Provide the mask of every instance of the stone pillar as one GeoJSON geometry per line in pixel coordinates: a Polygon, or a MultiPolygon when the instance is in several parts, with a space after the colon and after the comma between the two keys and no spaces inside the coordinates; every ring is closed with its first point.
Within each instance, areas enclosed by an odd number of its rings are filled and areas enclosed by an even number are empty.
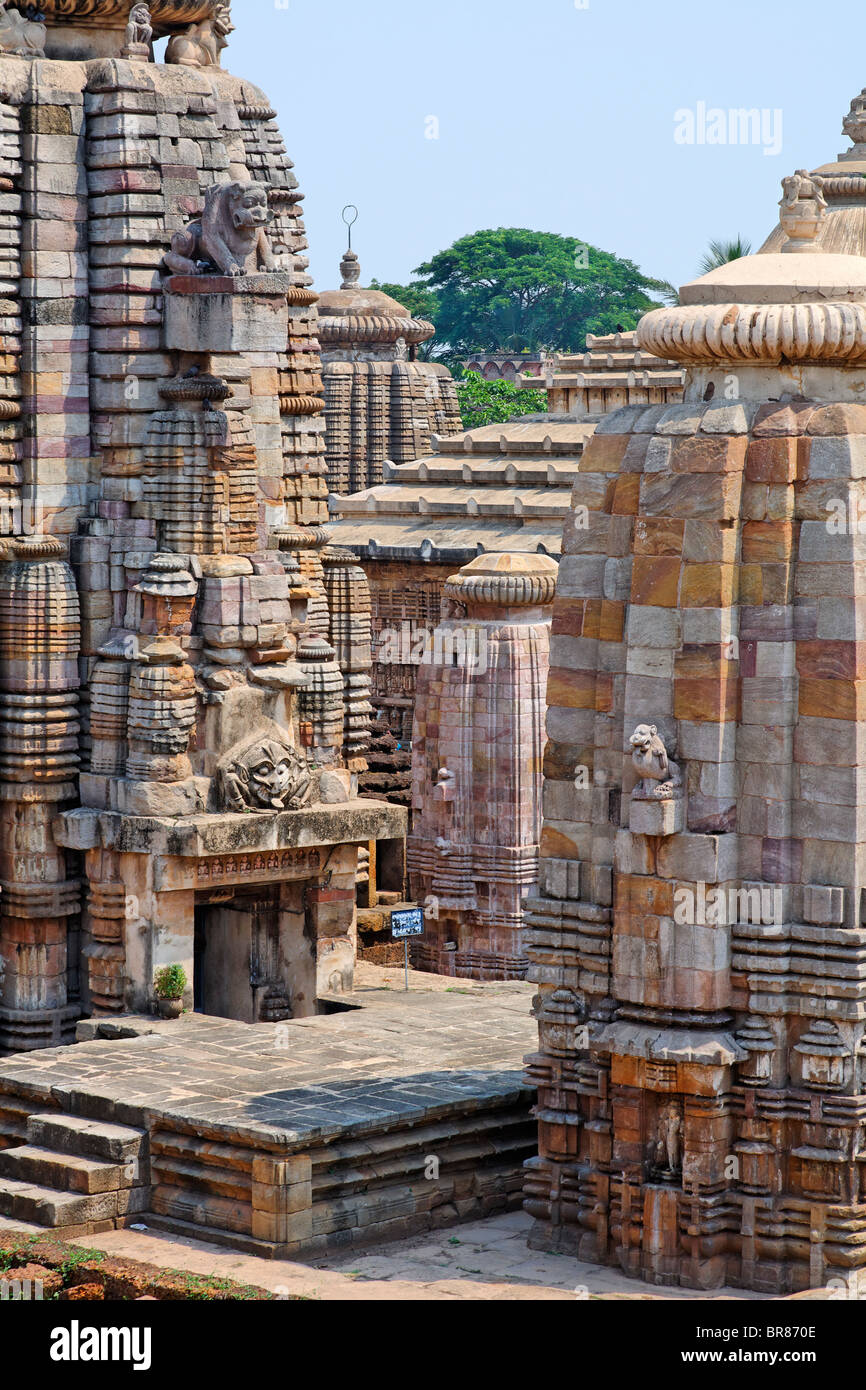
{"type": "Polygon", "coordinates": [[[78,742],[78,658],[80,623],[76,586],[58,540],[33,536],[14,543],[14,560],[0,571],[0,939],[3,978],[0,987],[0,1047],[22,1050],[69,1040],[79,1009],[67,999],[67,923],[79,911],[79,883],[68,877],[64,852],[55,846],[51,826],[58,809],[73,802],[77,796],[78,742]]]}

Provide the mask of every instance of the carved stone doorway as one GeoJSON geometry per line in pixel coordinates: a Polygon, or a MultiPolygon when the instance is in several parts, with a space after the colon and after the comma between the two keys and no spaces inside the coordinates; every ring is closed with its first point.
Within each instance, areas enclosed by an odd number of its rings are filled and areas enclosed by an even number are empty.
{"type": "Polygon", "coordinates": [[[305,905],[305,882],[292,882],[244,889],[228,887],[196,894],[194,946],[194,991],[196,1012],[250,1023],[273,1022],[316,1014],[316,976],[315,953],[305,905]]]}

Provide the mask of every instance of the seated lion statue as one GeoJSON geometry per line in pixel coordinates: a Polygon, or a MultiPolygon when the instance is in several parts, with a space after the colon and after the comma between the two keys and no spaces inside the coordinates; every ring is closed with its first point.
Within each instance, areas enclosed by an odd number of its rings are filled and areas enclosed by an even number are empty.
{"type": "Polygon", "coordinates": [[[234,277],[252,273],[260,268],[269,271],[277,268],[265,231],[271,216],[268,201],[269,184],[237,181],[214,185],[207,190],[202,217],[174,235],[170,250],[164,258],[165,265],[175,274],[184,275],[215,273],[234,277]]]}
{"type": "Polygon", "coordinates": [[[663,799],[676,795],[682,786],[682,776],[678,765],[670,759],[664,743],[658,733],[657,726],[642,724],[637,726],[629,741],[633,751],[632,756],[633,765],[641,780],[636,785],[633,795],[638,799],[663,799]]]}

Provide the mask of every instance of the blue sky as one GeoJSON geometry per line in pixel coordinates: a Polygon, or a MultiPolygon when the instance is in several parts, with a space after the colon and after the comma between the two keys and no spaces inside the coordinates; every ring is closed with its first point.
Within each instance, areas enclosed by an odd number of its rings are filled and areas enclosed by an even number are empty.
{"type": "Polygon", "coordinates": [[[852,96],[866,84],[863,6],[847,0],[730,0],[711,6],[696,0],[292,0],[233,0],[236,29],[224,65],[264,87],[273,103],[303,190],[312,269],[318,289],[334,287],[345,237],[339,211],[349,201],[361,209],[353,240],[362,262],[363,279],[406,281],[415,266],[462,235],[487,227],[514,225],[569,235],[636,261],[645,272],[680,284],[693,277],[708,239],[743,234],[757,247],[776,220],[781,178],[796,168],[825,162],[850,145],[840,127],[852,96]],[[781,151],[765,155],[762,144],[681,144],[674,139],[677,112],[697,113],[701,102],[706,110],[757,109],[781,113],[781,151]]]}

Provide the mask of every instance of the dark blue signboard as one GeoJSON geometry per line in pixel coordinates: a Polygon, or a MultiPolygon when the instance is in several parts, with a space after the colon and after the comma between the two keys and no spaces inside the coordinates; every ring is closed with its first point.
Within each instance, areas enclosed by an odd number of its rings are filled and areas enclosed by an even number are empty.
{"type": "Polygon", "coordinates": [[[402,939],[410,937],[424,935],[423,909],[405,909],[391,912],[391,931],[392,939],[402,939]]]}

